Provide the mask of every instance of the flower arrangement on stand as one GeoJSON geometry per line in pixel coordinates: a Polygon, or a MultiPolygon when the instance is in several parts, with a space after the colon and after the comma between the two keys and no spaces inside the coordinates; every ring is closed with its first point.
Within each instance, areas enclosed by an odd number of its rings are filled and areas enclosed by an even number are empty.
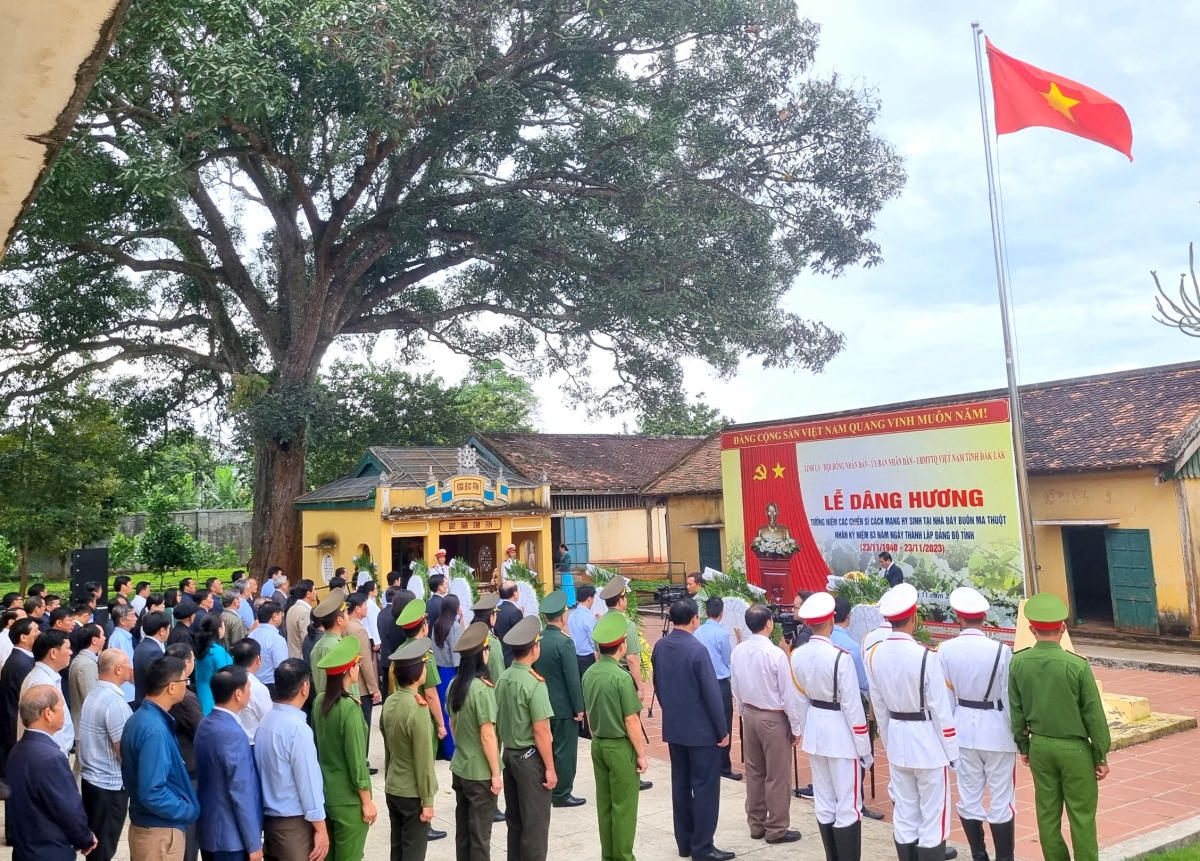
{"type": "Polygon", "coordinates": [[[470,590],[472,605],[478,602],[479,598],[479,589],[478,584],[470,568],[463,559],[456,557],[449,566],[451,579],[463,578],[468,585],[470,590]]]}
{"type": "Polygon", "coordinates": [[[543,583],[541,581],[530,568],[520,561],[514,561],[508,570],[507,577],[515,581],[529,583],[536,594],[539,605],[545,596],[545,591],[543,583]]]}
{"type": "Polygon", "coordinates": [[[424,599],[430,597],[429,580],[430,572],[427,564],[423,559],[415,561],[411,570],[422,582],[424,591],[422,596],[418,596],[424,599]]]}
{"type": "Polygon", "coordinates": [[[758,536],[751,541],[750,547],[760,558],[777,559],[787,559],[799,551],[800,546],[792,537],[782,538],[758,536]]]}

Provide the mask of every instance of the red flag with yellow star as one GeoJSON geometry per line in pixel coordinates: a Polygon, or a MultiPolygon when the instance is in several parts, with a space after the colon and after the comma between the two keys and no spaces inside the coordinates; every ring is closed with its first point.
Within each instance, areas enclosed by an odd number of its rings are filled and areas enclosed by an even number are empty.
{"type": "Polygon", "coordinates": [[[1079,136],[1108,146],[1124,154],[1131,160],[1132,131],[1129,119],[1121,105],[1095,90],[1010,57],[994,47],[989,40],[986,45],[992,83],[996,130],[996,134],[1007,134],[1032,126],[1048,127],[1079,136]]]}

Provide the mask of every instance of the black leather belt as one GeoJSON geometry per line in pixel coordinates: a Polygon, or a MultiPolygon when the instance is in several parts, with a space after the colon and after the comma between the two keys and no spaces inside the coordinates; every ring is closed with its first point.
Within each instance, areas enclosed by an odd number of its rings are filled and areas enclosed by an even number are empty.
{"type": "Polygon", "coordinates": [[[840,711],[840,704],[837,702],[810,700],[810,705],[815,708],[832,711],[840,711]]]}
{"type": "Polygon", "coordinates": [[[897,712],[889,710],[888,714],[891,719],[900,721],[919,722],[929,720],[928,715],[924,712],[897,712]]]}
{"type": "Polygon", "coordinates": [[[959,699],[957,702],[958,706],[965,708],[988,711],[1001,709],[1001,706],[994,702],[990,701],[975,701],[959,699]]]}

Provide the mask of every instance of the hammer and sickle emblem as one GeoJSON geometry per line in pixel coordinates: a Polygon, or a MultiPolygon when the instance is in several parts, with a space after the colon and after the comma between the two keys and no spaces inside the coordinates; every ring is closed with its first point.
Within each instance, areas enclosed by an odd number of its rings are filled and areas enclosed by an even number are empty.
{"type": "Polygon", "coordinates": [[[764,464],[759,464],[755,469],[753,476],[754,480],[766,480],[767,476],[767,470],[764,464]]]}

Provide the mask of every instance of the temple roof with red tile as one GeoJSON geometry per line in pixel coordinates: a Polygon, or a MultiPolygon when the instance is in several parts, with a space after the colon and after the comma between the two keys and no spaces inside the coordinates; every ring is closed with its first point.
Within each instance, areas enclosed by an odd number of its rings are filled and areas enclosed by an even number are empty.
{"type": "Polygon", "coordinates": [[[720,434],[710,437],[669,468],[646,488],[646,493],[652,495],[718,494],[722,493],[721,450],[720,434]]]}

